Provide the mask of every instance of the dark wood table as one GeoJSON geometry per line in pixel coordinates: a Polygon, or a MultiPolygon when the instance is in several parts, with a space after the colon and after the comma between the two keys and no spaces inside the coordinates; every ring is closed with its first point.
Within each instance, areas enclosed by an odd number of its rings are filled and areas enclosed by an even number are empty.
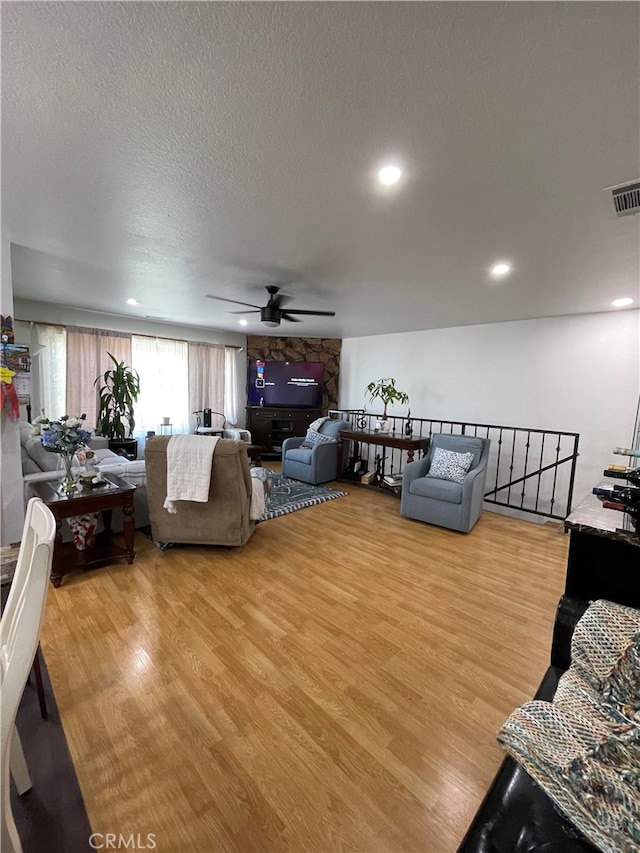
{"type": "Polygon", "coordinates": [[[126,559],[128,564],[132,564],[135,556],[134,545],[135,530],[134,497],[136,486],[115,474],[105,474],[106,486],[74,493],[70,496],[60,493],[58,482],[44,482],[31,484],[32,489],[52,511],[57,523],[57,533],[54,548],[52,571],[50,579],[55,587],[59,587],[64,576],[74,571],[108,563],[116,559],[126,559]],[[93,546],[85,550],[78,550],[73,542],[63,543],[61,531],[63,519],[91,513],[102,513],[105,530],[96,536],[93,546]],[[123,515],[123,532],[125,547],[121,547],[113,539],[111,524],[113,508],[121,508],[123,515]]]}
{"type": "Polygon", "coordinates": [[[398,435],[388,433],[369,431],[354,431],[344,430],[339,434],[342,440],[352,440],[355,444],[354,450],[356,454],[359,454],[359,444],[362,443],[378,445],[385,447],[394,448],[407,451],[407,463],[411,463],[414,459],[414,455],[416,451],[425,452],[429,446],[429,438],[425,437],[398,435]]]}
{"type": "Polygon", "coordinates": [[[261,445],[251,444],[247,444],[247,452],[250,460],[254,462],[256,466],[261,466],[262,462],[262,454],[263,448],[261,445]]]}
{"type": "Polygon", "coordinates": [[[407,452],[407,465],[413,461],[416,452],[427,452],[430,442],[429,437],[410,436],[371,431],[344,430],[340,431],[339,453],[339,461],[338,476],[342,477],[343,457],[343,444],[344,440],[354,441],[354,456],[360,456],[360,443],[377,445],[386,448],[399,449],[407,452]]]}

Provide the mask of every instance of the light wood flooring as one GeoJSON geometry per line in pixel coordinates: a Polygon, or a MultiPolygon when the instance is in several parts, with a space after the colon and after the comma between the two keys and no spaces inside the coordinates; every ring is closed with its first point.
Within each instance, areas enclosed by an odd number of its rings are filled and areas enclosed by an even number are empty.
{"type": "Polygon", "coordinates": [[[368,851],[443,853],[455,851],[502,758],[494,733],[511,710],[533,694],[547,666],[555,608],[563,589],[568,542],[554,525],[537,525],[486,512],[469,536],[402,519],[396,497],[342,483],[349,496],[261,524],[246,547],[237,549],[178,547],[163,553],[138,532],[136,560],[66,577],[62,586],[49,592],[42,644],[90,819],[95,833],[154,834],[157,853],[368,851]]]}

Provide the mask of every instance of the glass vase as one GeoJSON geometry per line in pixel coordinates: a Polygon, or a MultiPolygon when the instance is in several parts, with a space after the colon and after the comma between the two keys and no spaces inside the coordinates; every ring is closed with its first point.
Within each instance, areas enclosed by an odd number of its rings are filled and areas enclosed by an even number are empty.
{"type": "Polygon", "coordinates": [[[70,495],[76,491],[80,467],[78,458],[75,452],[60,452],[57,466],[57,474],[60,485],[60,491],[64,494],[70,495]]]}

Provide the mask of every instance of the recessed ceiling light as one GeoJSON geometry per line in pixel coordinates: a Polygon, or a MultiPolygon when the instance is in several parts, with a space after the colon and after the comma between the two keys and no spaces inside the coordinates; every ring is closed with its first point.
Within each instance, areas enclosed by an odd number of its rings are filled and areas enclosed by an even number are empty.
{"type": "Polygon", "coordinates": [[[246,326],[248,323],[249,322],[245,319],[241,319],[240,318],[239,323],[242,326],[246,326]]]}
{"type": "Polygon", "coordinates": [[[138,300],[137,300],[133,298],[130,298],[126,300],[126,303],[129,305],[137,305],[139,304],[138,300]]]}
{"type": "Polygon", "coordinates": [[[500,277],[505,275],[509,273],[512,268],[510,263],[503,261],[497,263],[492,267],[491,272],[492,275],[500,277]]]}
{"type": "Polygon", "coordinates": [[[627,297],[621,298],[616,299],[611,303],[613,307],[619,308],[620,307],[625,307],[633,304],[634,299],[627,297]]]}
{"type": "Polygon", "coordinates": [[[400,179],[402,175],[402,171],[397,165],[387,165],[379,170],[378,175],[378,179],[384,186],[390,186],[396,184],[400,179]]]}

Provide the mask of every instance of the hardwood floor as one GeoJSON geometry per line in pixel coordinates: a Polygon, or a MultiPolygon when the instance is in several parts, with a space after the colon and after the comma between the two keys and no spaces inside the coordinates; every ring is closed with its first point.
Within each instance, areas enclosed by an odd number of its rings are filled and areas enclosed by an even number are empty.
{"type": "Polygon", "coordinates": [[[531,697],[547,665],[555,609],[564,585],[567,539],[553,525],[536,525],[485,512],[469,536],[400,518],[397,498],[344,484],[347,497],[261,524],[246,547],[237,549],[182,547],[163,552],[138,533],[136,561],[67,577],[60,589],[50,591],[41,641],[94,833],[154,834],[158,853],[212,853],[216,851],[376,851],[454,852],[502,758],[494,733],[514,706],[531,697]]]}

